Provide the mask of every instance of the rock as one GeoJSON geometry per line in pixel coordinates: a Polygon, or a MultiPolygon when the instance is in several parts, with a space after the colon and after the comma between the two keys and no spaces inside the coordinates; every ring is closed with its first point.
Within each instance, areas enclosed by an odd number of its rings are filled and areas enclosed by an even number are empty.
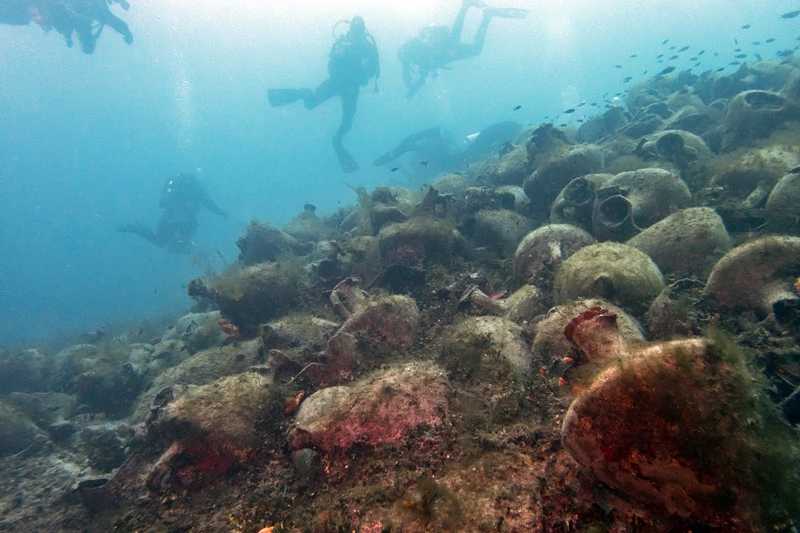
{"type": "MultiPolygon", "coordinates": [[[[310,204],[305,204],[303,212],[295,216],[284,228],[284,232],[299,243],[313,243],[333,237],[333,231],[328,227],[324,223],[315,213],[316,207],[310,204]]],[[[300,249],[296,245],[295,249],[300,249]]]]}
{"type": "Polygon", "coordinates": [[[475,182],[467,177],[459,174],[445,174],[432,182],[431,186],[437,189],[442,195],[451,195],[459,199],[463,197],[467,189],[473,186],[475,182]]]}
{"type": "Polygon", "coordinates": [[[91,467],[100,472],[110,472],[123,464],[126,459],[125,448],[126,444],[120,437],[120,428],[101,426],[93,426],[83,429],[80,433],[81,447],[87,456],[87,461],[91,467]]]}
{"type": "Polygon", "coordinates": [[[205,385],[226,376],[245,372],[252,366],[262,364],[267,361],[267,355],[264,351],[260,337],[252,340],[240,343],[234,343],[220,347],[216,347],[201,351],[174,367],[165,370],[154,379],[147,390],[142,393],[137,400],[133,414],[130,419],[132,423],[144,422],[150,415],[152,405],[155,398],[164,391],[168,392],[167,396],[172,397],[171,389],[182,390],[189,385],[205,385]]]}
{"type": "Polygon", "coordinates": [[[578,132],[577,139],[579,143],[594,143],[607,136],[615,133],[621,128],[627,125],[632,117],[628,114],[623,107],[615,106],[607,110],[603,115],[592,117],[587,120],[579,127],[578,132]]]}
{"type": "Polygon", "coordinates": [[[388,205],[381,203],[376,203],[371,209],[369,214],[370,222],[372,227],[373,235],[378,233],[381,228],[390,224],[405,222],[408,218],[397,205],[388,205]]]}
{"type": "Polygon", "coordinates": [[[284,256],[304,251],[304,247],[294,238],[268,223],[263,223],[253,219],[247,228],[245,236],[240,238],[236,243],[240,250],[239,258],[246,266],[254,265],[268,261],[275,261],[284,256]]]}
{"type": "Polygon", "coordinates": [[[762,319],[772,314],[781,322],[784,312],[798,303],[798,295],[794,285],[800,275],[800,237],[765,237],[736,247],[729,252],[714,266],[702,295],[716,308],[734,310],[752,310],[762,319]]]}
{"type": "Polygon", "coordinates": [[[790,172],[780,179],[780,180],[771,191],[766,203],[766,208],[771,217],[775,220],[784,223],[791,222],[796,222],[800,213],[800,173],[790,172]]]}
{"type": "Polygon", "coordinates": [[[75,406],[75,399],[73,395],[51,392],[27,393],[15,392],[8,395],[6,399],[7,403],[12,406],[20,413],[26,416],[40,428],[49,430],[52,426],[72,417],[75,406]]]}
{"type": "Polygon", "coordinates": [[[800,107],[786,98],[776,93],[758,90],[740,92],[730,101],[725,119],[725,137],[723,143],[724,150],[728,151],[759,138],[767,137],[789,120],[797,120],[800,116],[800,107]]]}
{"type": "Polygon", "coordinates": [[[800,165],[800,158],[797,153],[779,146],[771,146],[766,148],[756,149],[738,152],[711,162],[709,169],[712,175],[709,185],[723,188],[726,196],[746,199],[746,206],[750,208],[762,207],[773,188],[781,178],[792,169],[800,165]]]}
{"type": "Polygon", "coordinates": [[[687,277],[695,277],[704,278],[719,259],[731,249],[731,242],[721,218],[711,208],[701,207],[681,210],[656,223],[629,240],[625,243],[647,254],[665,275],[673,274],[676,278],[687,277]]]}
{"type": "Polygon", "coordinates": [[[551,224],[571,224],[587,231],[591,231],[592,225],[592,214],[596,198],[596,190],[603,187],[604,183],[614,176],[606,174],[593,174],[573,179],[564,187],[552,205],[549,220],[551,224]]]}
{"type": "Polygon", "coordinates": [[[448,385],[442,370],[429,362],[409,364],[377,372],[347,387],[330,387],[316,392],[302,403],[295,419],[297,429],[289,440],[294,449],[308,448],[311,443],[319,450],[326,453],[345,452],[357,443],[372,446],[394,442],[404,438],[408,431],[423,425],[434,428],[442,424],[442,414],[447,408],[448,385]]]}
{"type": "Polygon", "coordinates": [[[640,228],[645,228],[664,218],[679,209],[688,207],[691,200],[691,194],[685,183],[676,175],[668,171],[657,168],[646,168],[639,170],[617,174],[605,184],[604,189],[618,188],[620,194],[626,197],[632,205],[632,218],[635,225],[640,228]]]}
{"type": "Polygon", "coordinates": [[[550,289],[556,273],[562,262],[578,250],[596,242],[592,236],[577,227],[565,224],[551,224],[537,229],[530,233],[522,240],[517,248],[514,258],[514,277],[518,282],[532,284],[546,291],[550,289]]]}
{"type": "Polygon", "coordinates": [[[511,210],[503,209],[501,210],[481,210],[475,216],[475,221],[473,235],[476,244],[493,250],[504,257],[513,254],[523,237],[532,229],[533,221],[511,210]]]}
{"type": "MultiPolygon", "coordinates": [[[[778,479],[770,479],[757,465],[765,464],[762,453],[782,456],[787,452],[769,447],[765,420],[774,420],[773,407],[756,400],[756,388],[740,355],[732,354],[730,349],[702,339],[689,339],[631,349],[622,363],[611,364],[574,400],[565,417],[562,432],[563,443],[573,456],[600,481],[665,514],[689,517],[709,527],[722,527],[740,531],[760,530],[749,520],[758,520],[759,504],[753,497],[766,501],[785,490],[785,478],[792,476],[772,470],[778,479]]],[[[777,434],[788,436],[790,430],[776,427],[777,434]]]]}
{"type": "Polygon", "coordinates": [[[163,409],[158,418],[159,433],[183,442],[202,441],[206,447],[218,453],[233,462],[243,462],[249,459],[259,442],[256,430],[258,421],[269,412],[270,381],[262,375],[250,372],[225,377],[202,386],[190,386],[183,395],[163,409]]]}
{"type": "Polygon", "coordinates": [[[368,301],[361,307],[355,310],[352,315],[342,326],[340,331],[350,333],[364,331],[372,339],[378,342],[385,342],[391,345],[401,347],[408,347],[416,341],[419,333],[419,311],[413,299],[407,296],[399,295],[380,296],[368,301]]]}
{"type": "Polygon", "coordinates": [[[644,336],[637,322],[621,309],[603,300],[587,299],[559,306],[543,320],[536,325],[534,339],[532,346],[532,354],[537,364],[542,368],[549,371],[561,371],[565,366],[561,363],[565,358],[580,361],[580,356],[576,345],[565,336],[565,328],[576,316],[593,307],[603,308],[616,315],[616,319],[614,331],[617,337],[616,344],[626,344],[644,341],[644,336]]]}
{"type": "Polygon", "coordinates": [[[391,224],[381,229],[378,235],[378,243],[382,258],[385,264],[397,263],[412,266],[420,264],[447,263],[454,256],[463,255],[465,248],[463,239],[456,229],[443,222],[432,220],[426,217],[416,217],[402,223],[391,224]]]}
{"type": "Polygon", "coordinates": [[[647,114],[642,117],[635,120],[619,129],[619,133],[633,139],[637,139],[650,134],[662,127],[663,121],[659,115],[655,114],[647,114]]]}
{"type": "Polygon", "coordinates": [[[321,459],[319,453],[309,448],[303,448],[292,453],[292,460],[299,474],[306,479],[313,479],[321,472],[321,459]]]}
{"type": "Polygon", "coordinates": [[[56,356],[56,369],[53,387],[75,394],[79,412],[103,413],[110,417],[122,417],[127,415],[143,384],[143,375],[128,361],[129,353],[126,347],[111,344],[105,345],[102,349],[92,345],[82,344],[65,349],[56,356]]]}
{"type": "Polygon", "coordinates": [[[523,189],[519,186],[506,185],[495,188],[495,193],[500,199],[500,204],[503,208],[513,210],[520,214],[524,215],[529,212],[530,200],[526,195],[523,189]]]}
{"type": "Polygon", "coordinates": [[[506,298],[494,301],[499,303],[504,312],[501,316],[515,323],[530,322],[536,317],[545,313],[550,308],[549,303],[549,298],[545,298],[543,293],[539,288],[532,285],[525,284],[506,298]]]}
{"type": "Polygon", "coordinates": [[[217,303],[220,307],[221,315],[239,328],[244,335],[256,333],[260,324],[280,316],[291,308],[297,298],[298,288],[303,272],[297,265],[285,263],[263,263],[245,267],[241,269],[227,272],[214,281],[217,303]]]}
{"type": "Polygon", "coordinates": [[[637,315],[643,314],[649,305],[665,286],[664,278],[658,268],[648,256],[633,247],[616,243],[601,243],[582,248],[576,252],[563,263],[556,274],[554,286],[554,299],[557,304],[563,304],[578,298],[595,297],[604,299],[630,310],[637,315]]]}
{"type": "Polygon", "coordinates": [[[185,488],[200,488],[213,476],[223,476],[232,466],[247,463],[253,459],[260,442],[258,430],[259,425],[275,406],[270,400],[271,381],[260,374],[249,372],[223,378],[207,385],[191,387],[180,397],[161,409],[148,434],[155,441],[172,440],[173,444],[167,449],[152,467],[146,481],[147,487],[152,491],[161,491],[165,482],[185,488]]]}
{"type": "Polygon", "coordinates": [[[38,439],[44,438],[43,432],[28,418],[4,402],[0,402],[0,458],[15,454],[20,452],[32,445],[38,439]]]}
{"type": "Polygon", "coordinates": [[[522,381],[531,374],[530,348],[522,337],[522,328],[507,319],[491,316],[469,317],[460,323],[447,329],[444,334],[442,344],[441,363],[448,371],[459,379],[476,382],[502,383],[508,381],[522,381]]]}
{"type": "Polygon", "coordinates": [[[219,328],[219,321],[221,317],[219,310],[206,313],[190,313],[181,317],[175,325],[166,330],[162,338],[162,343],[166,341],[177,340],[181,341],[188,352],[192,354],[215,345],[220,345],[228,336],[219,328]]]}
{"type": "Polygon", "coordinates": [[[668,129],[657,132],[648,139],[643,138],[633,153],[643,159],[654,158],[659,158],[683,167],[699,159],[704,160],[710,158],[712,154],[702,138],[687,131],[668,129]]]}
{"type": "Polygon", "coordinates": [[[702,318],[694,305],[701,297],[703,282],[693,279],[681,279],[664,289],[660,295],[652,302],[647,314],[648,330],[651,338],[667,340],[679,337],[690,337],[701,333],[702,318]]]}
{"type": "Polygon", "coordinates": [[[594,204],[592,215],[592,232],[595,238],[600,242],[610,241],[623,242],[639,232],[640,228],[633,221],[633,206],[629,199],[618,193],[620,189],[616,187],[609,187],[600,190],[594,204]]]}
{"type": "Polygon", "coordinates": [[[305,314],[295,314],[261,325],[259,329],[259,335],[263,342],[264,349],[268,351],[274,349],[290,349],[315,351],[315,347],[323,346],[339,327],[337,323],[305,314]]]}
{"type": "Polygon", "coordinates": [[[712,114],[691,105],[682,108],[665,122],[664,127],[665,130],[681,130],[696,135],[701,135],[707,131],[713,124],[715,120],[712,114]]]}
{"type": "Polygon", "coordinates": [[[13,350],[0,349],[0,395],[5,395],[15,391],[22,392],[36,392],[45,390],[51,369],[52,359],[43,352],[37,349],[13,350]]]}
{"type": "Polygon", "coordinates": [[[524,180],[523,188],[530,199],[533,211],[540,211],[549,212],[552,203],[556,198],[561,190],[573,179],[582,176],[599,172],[603,166],[603,155],[600,149],[593,145],[581,145],[537,157],[536,171],[524,180]]]}
{"type": "Polygon", "coordinates": [[[479,177],[477,181],[481,183],[496,187],[506,185],[521,186],[525,178],[530,172],[530,168],[526,146],[520,146],[501,156],[496,166],[491,167],[482,173],[479,177]]]}

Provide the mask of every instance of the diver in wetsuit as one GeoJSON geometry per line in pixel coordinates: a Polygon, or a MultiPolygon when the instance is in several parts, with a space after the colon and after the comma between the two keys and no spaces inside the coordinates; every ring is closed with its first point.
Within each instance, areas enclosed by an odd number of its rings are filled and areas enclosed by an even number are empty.
{"type": "Polygon", "coordinates": [[[139,224],[129,224],[118,227],[117,231],[137,234],[153,244],[161,248],[166,248],[173,253],[189,253],[193,247],[191,240],[198,227],[197,214],[202,207],[213,213],[227,218],[228,215],[213,202],[196,177],[191,174],[181,174],[168,180],[162,193],[159,204],[164,211],[157,223],[157,227],[155,232],[139,224]]]}
{"type": "Polygon", "coordinates": [[[373,161],[373,165],[380,166],[391,162],[409,152],[415,153],[420,161],[438,168],[443,171],[455,171],[491,153],[496,152],[510,142],[513,148],[513,142],[522,130],[522,126],[516,122],[508,121],[491,125],[485,128],[478,133],[468,137],[469,142],[460,145],[456,143],[448,136],[444,135],[439,127],[429,128],[412,134],[403,139],[395,148],[373,161]]]}
{"type": "Polygon", "coordinates": [[[464,0],[452,27],[438,26],[430,26],[422,29],[417,36],[403,44],[398,52],[398,58],[402,64],[403,78],[408,91],[406,99],[410,100],[424,85],[429,75],[435,76],[437,69],[445,68],[452,61],[474,57],[481,53],[490,21],[494,17],[522,19],[528,15],[528,10],[511,8],[507,9],[484,7],[482,21],[476,32],[472,43],[467,44],[460,41],[466,15],[470,7],[483,7],[483,3],[477,0],[464,0]]]}
{"type": "MultiPolygon", "coordinates": [[[[126,43],[132,44],[133,36],[127,24],[109,10],[109,0],[8,0],[7,4],[0,5],[0,23],[25,25],[32,21],[38,24],[46,31],[54,29],[65,38],[68,48],[73,46],[72,34],[77,33],[83,52],[89,54],[95,50],[96,42],[106,25],[110,27],[122,35],[126,43]]],[[[126,0],[110,0],[116,2],[126,9],[128,5],[126,0]]]]}
{"type": "Polygon", "coordinates": [[[378,51],[375,41],[366,29],[364,21],[361,17],[357,16],[349,21],[350,27],[347,33],[336,40],[329,55],[329,78],[320,84],[316,90],[306,89],[269,89],[268,94],[269,103],[274,107],[293,103],[301,99],[307,109],[311,110],[334,96],[340,96],[342,104],[342,122],[333,138],[333,145],[342,168],[346,172],[354,172],[360,167],[343,146],[342,139],[351,128],[356,110],[360,87],[366,85],[372,77],[376,79],[375,92],[377,92],[377,79],[380,75],[378,51]]]}

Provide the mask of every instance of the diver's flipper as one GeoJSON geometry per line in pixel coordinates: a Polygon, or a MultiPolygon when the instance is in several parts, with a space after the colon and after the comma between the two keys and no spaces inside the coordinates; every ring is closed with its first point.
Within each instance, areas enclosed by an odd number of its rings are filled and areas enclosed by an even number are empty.
{"type": "Polygon", "coordinates": [[[374,160],[372,164],[375,166],[380,166],[385,164],[395,159],[394,150],[389,152],[374,160]]]}
{"type": "Polygon", "coordinates": [[[268,100],[270,105],[274,107],[286,105],[294,103],[309,95],[311,91],[307,89],[268,89],[268,100]]]}
{"type": "Polygon", "coordinates": [[[483,11],[485,16],[491,16],[503,18],[514,19],[522,19],[526,18],[529,13],[529,10],[518,8],[487,8],[483,11]]]}
{"type": "Polygon", "coordinates": [[[340,142],[333,141],[333,146],[335,150],[342,169],[345,173],[351,173],[356,171],[360,168],[358,164],[340,142]]]}

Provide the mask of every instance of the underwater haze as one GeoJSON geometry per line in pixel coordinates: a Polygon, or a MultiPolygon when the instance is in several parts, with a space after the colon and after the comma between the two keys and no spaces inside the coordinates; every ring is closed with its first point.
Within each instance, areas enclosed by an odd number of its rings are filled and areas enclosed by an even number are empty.
{"type": "MultiPolygon", "coordinates": [[[[800,19],[780,19],[796,2],[743,0],[507,1],[531,12],[525,20],[493,20],[481,56],[457,62],[430,81],[408,102],[396,50],[428,24],[450,25],[461,3],[457,0],[439,1],[185,1],[131,0],[130,9],[110,8],[129,24],[135,40],[128,46],[118,34],[107,28],[90,56],[67,46],[56,31],[44,32],[38,25],[0,26],[0,229],[2,244],[0,267],[0,346],[29,345],[111,325],[176,314],[189,307],[186,281],[210,270],[218,272],[237,258],[236,240],[253,217],[282,227],[309,202],[323,216],[357,200],[352,187],[400,184],[416,188],[424,182],[406,164],[396,172],[369,164],[412,132],[439,125],[459,140],[497,122],[515,120],[526,126],[548,122],[578,124],[632,84],[671,65],[699,73],[724,67],[734,72],[735,49],[769,58],[796,46],[800,19]],[[316,87],[327,75],[327,62],[337,22],[361,14],[380,51],[381,73],[376,94],[370,84],[361,90],[354,126],[343,141],[361,167],[356,173],[342,173],[330,142],[341,118],[338,98],[308,112],[300,105],[271,108],[266,99],[268,87],[316,87]],[[158,200],[166,180],[184,171],[196,174],[213,200],[231,216],[227,219],[201,212],[194,254],[172,254],[135,236],[114,231],[119,225],[136,222],[152,227],[160,215],[158,200]],[[656,59],[671,47],[691,47],[674,60],[656,59]],[[707,51],[694,62],[688,59],[699,50],[707,51]]],[[[471,12],[463,36],[468,41],[478,24],[479,15],[471,12]]]]}

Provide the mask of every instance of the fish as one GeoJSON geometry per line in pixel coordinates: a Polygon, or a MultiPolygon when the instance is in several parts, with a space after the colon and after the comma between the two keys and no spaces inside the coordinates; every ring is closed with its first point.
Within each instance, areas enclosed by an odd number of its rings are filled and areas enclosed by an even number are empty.
{"type": "Polygon", "coordinates": [[[688,45],[683,47],[678,51],[681,52],[688,50],[690,48],[688,45]]]}
{"type": "Polygon", "coordinates": [[[570,109],[564,111],[563,114],[570,114],[575,112],[575,110],[574,108],[570,108],[570,109]]]}
{"type": "Polygon", "coordinates": [[[696,57],[693,57],[689,58],[689,61],[697,61],[699,58],[695,56],[696,57]]]}
{"type": "Polygon", "coordinates": [[[598,105],[596,102],[592,102],[591,104],[590,102],[590,106],[595,107],[599,106],[598,105]]]}
{"type": "Polygon", "coordinates": [[[518,105],[513,108],[514,111],[519,110],[522,108],[522,105],[518,105]]]}
{"type": "Polygon", "coordinates": [[[755,57],[757,61],[763,61],[763,59],[761,55],[756,53],[755,52],[754,57],[755,57]]]}
{"type": "Polygon", "coordinates": [[[647,68],[646,71],[645,69],[642,75],[646,75],[648,72],[647,68]]]}
{"type": "Polygon", "coordinates": [[[627,83],[631,81],[632,79],[632,77],[630,76],[623,78],[623,83],[627,83]]]}
{"type": "Polygon", "coordinates": [[[766,43],[770,43],[775,42],[776,39],[774,38],[769,38],[765,40],[766,43]]]}
{"type": "Polygon", "coordinates": [[[673,46],[669,47],[669,50],[675,50],[676,48],[676,46],[673,46]]]}
{"type": "Polygon", "coordinates": [[[746,58],[747,56],[747,54],[739,54],[735,56],[735,58],[740,59],[746,58]]]}
{"type": "Polygon", "coordinates": [[[736,45],[740,44],[738,43],[738,39],[735,38],[734,41],[736,45]]]}
{"type": "Polygon", "coordinates": [[[587,102],[585,101],[581,102],[577,107],[584,107],[582,106],[586,105],[587,102]]]}
{"type": "Polygon", "coordinates": [[[630,58],[637,58],[638,56],[637,54],[634,54],[630,55],[630,58]]]}
{"type": "Polygon", "coordinates": [[[740,52],[743,51],[739,48],[736,48],[735,47],[734,52],[740,52]]]}
{"type": "Polygon", "coordinates": [[[562,128],[567,127],[567,123],[563,123],[558,126],[562,128]]]}
{"type": "Polygon", "coordinates": [[[789,12],[783,14],[780,18],[783,19],[791,19],[796,18],[799,14],[800,16],[800,10],[797,10],[789,12]]]}
{"type": "Polygon", "coordinates": [[[717,72],[721,72],[725,70],[725,67],[721,67],[717,69],[717,72]]]}
{"type": "Polygon", "coordinates": [[[400,169],[399,168],[399,167],[393,167],[391,170],[391,172],[395,172],[400,169]]]}
{"type": "Polygon", "coordinates": [[[694,64],[694,67],[698,67],[702,64],[699,62],[698,62],[694,64]]]}
{"type": "Polygon", "coordinates": [[[490,299],[495,300],[499,299],[508,293],[508,291],[506,290],[500,290],[489,297],[490,299]]]}
{"type": "Polygon", "coordinates": [[[700,56],[704,54],[705,52],[704,48],[703,50],[699,51],[697,55],[700,56]]]}
{"type": "Polygon", "coordinates": [[[669,39],[666,39],[660,44],[664,45],[668,43],[669,41],[669,39]]]}
{"type": "Polygon", "coordinates": [[[425,166],[427,166],[429,162],[429,161],[425,160],[427,161],[420,161],[420,165],[425,166]]]}
{"type": "Polygon", "coordinates": [[[667,67],[660,72],[659,71],[659,75],[665,75],[675,71],[675,67],[674,66],[670,66],[668,67],[667,67]]]}
{"type": "Polygon", "coordinates": [[[730,65],[739,65],[742,63],[738,61],[733,61],[728,64],[730,65]]]}
{"type": "Polygon", "coordinates": [[[755,46],[757,46],[761,44],[761,42],[759,41],[753,41],[751,44],[755,46]]]}
{"type": "Polygon", "coordinates": [[[750,29],[751,27],[751,25],[750,24],[746,24],[742,26],[742,29],[750,29]]]}
{"type": "Polygon", "coordinates": [[[676,55],[674,55],[670,57],[669,60],[673,60],[678,58],[678,56],[676,55]]]}
{"type": "Polygon", "coordinates": [[[621,69],[622,67],[621,65],[617,64],[616,63],[615,68],[621,69]]]}

